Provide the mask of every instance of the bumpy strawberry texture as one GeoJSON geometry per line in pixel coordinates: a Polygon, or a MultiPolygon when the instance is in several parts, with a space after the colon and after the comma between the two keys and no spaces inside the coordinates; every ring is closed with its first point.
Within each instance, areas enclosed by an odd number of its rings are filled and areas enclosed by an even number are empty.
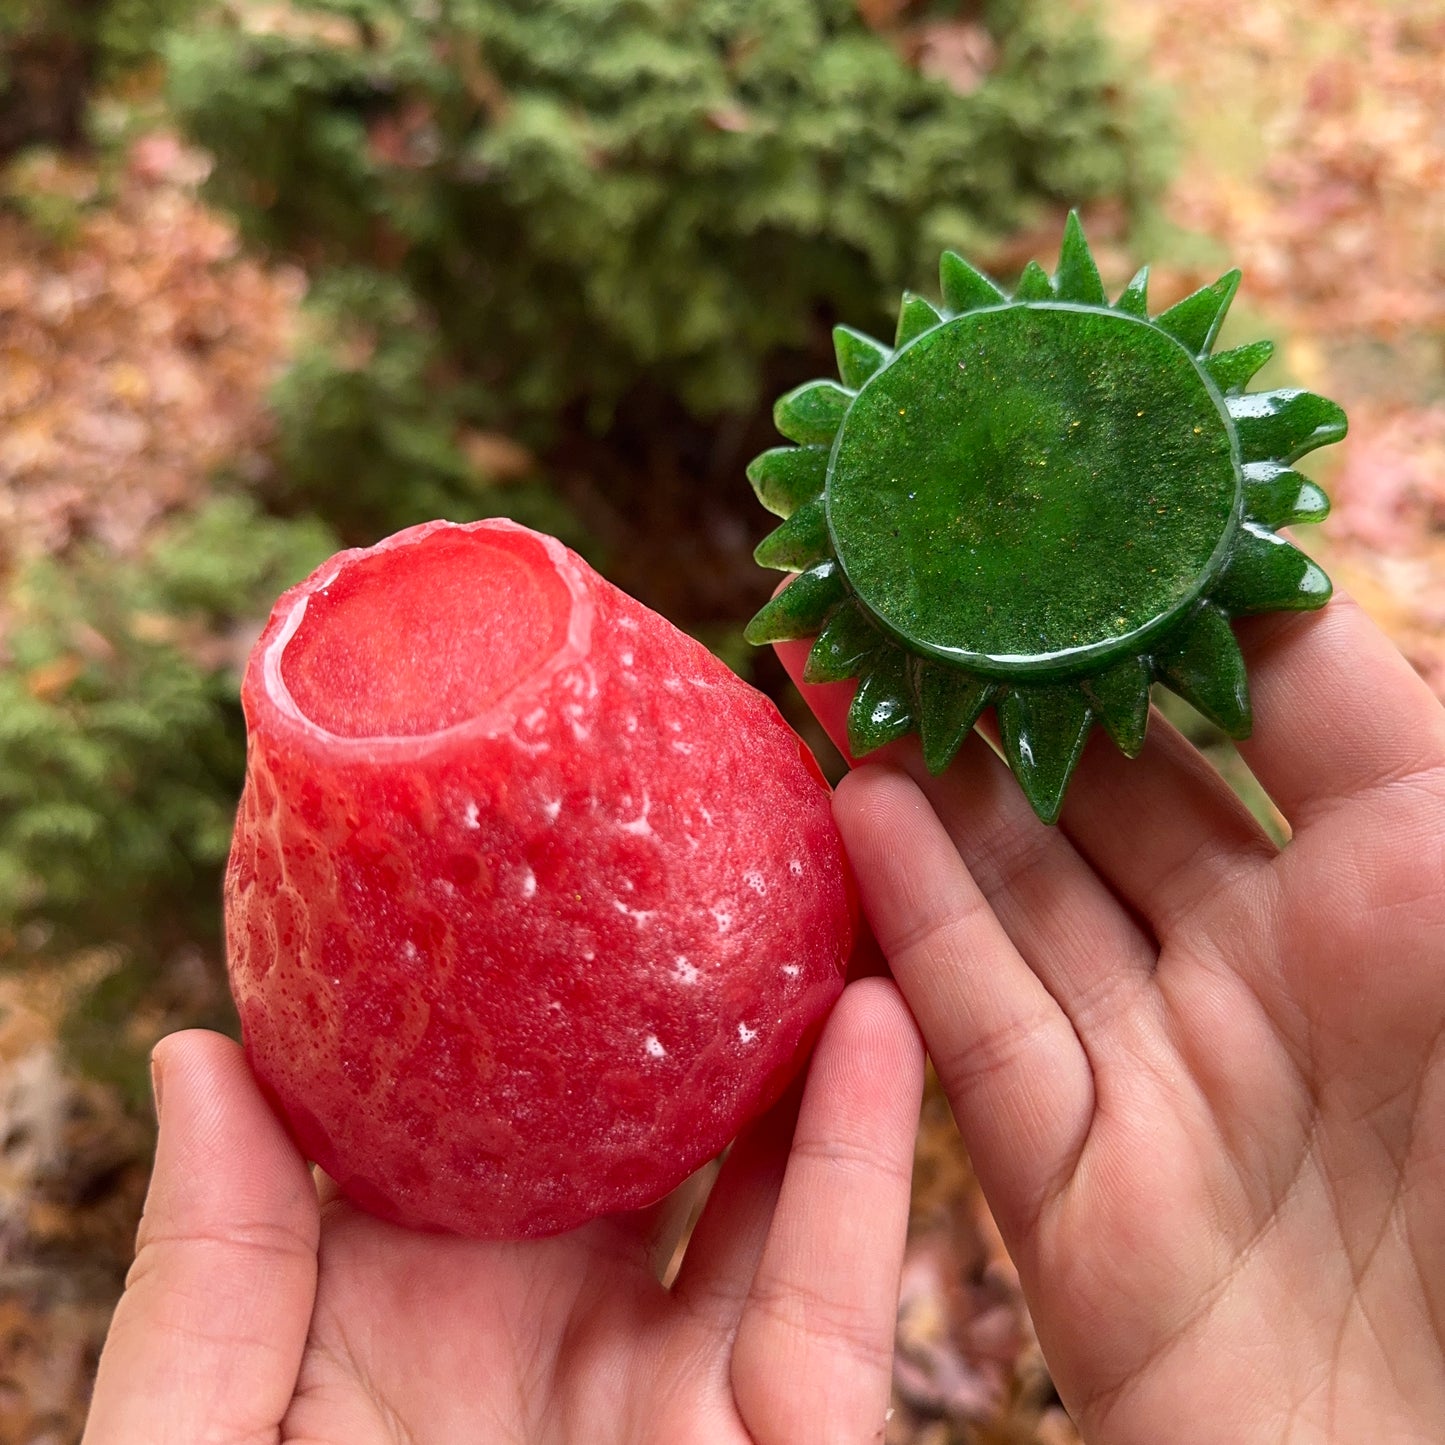
{"type": "Polygon", "coordinates": [[[855,929],[855,903],[824,780],[809,752],[769,702],[690,638],[607,582],[557,541],[502,520],[413,527],[369,549],[341,553],[280,599],[249,661],[243,688],[249,743],[247,776],[225,885],[229,969],[251,1067],[305,1150],[358,1206],[401,1224],[493,1238],[545,1236],[664,1196],[782,1093],[840,991],[855,929]]]}

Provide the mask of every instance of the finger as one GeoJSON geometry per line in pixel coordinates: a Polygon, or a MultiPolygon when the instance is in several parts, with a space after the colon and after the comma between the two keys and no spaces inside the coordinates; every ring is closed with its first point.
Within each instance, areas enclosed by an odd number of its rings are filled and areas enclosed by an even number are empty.
{"type": "MultiPolygon", "coordinates": [[[[1144,993],[1158,948],[1062,832],[1039,821],[1008,769],[981,737],[968,737],[950,767],[940,777],[929,776],[914,738],[895,743],[883,755],[911,775],[941,820],[969,872],[1017,949],[1091,1046],[1102,1052],[1133,1049],[1137,1022],[1131,1008],[1144,993]]],[[[779,644],[778,655],[827,730],[842,730],[853,683],[809,685],[800,677],[807,644],[779,644]]]]}
{"type": "Polygon", "coordinates": [[[733,1144],[689,1243],[674,1285],[674,1296],[723,1334],[735,1332],[764,1248],[783,1181],[800,1107],[801,1087],[795,1087],[733,1144]]]}
{"type": "Polygon", "coordinates": [[[1066,1015],[1015,948],[963,864],[950,839],[914,783],[897,770],[868,767],[845,778],[834,797],[835,816],[854,867],[865,910],[924,1037],[981,1181],[1007,1236],[1017,1241],[1049,1196],[1071,1174],[1093,1115],[1094,1093],[1091,1063],[1066,1015]]]}
{"type": "Polygon", "coordinates": [[[1445,767],[1445,710],[1389,641],[1350,598],[1339,593],[1322,612],[1241,620],[1239,638],[1249,660],[1255,723],[1253,737],[1238,744],[1247,763],[1296,830],[1364,795],[1445,767]]]}
{"type": "Polygon", "coordinates": [[[1270,864],[1278,850],[1235,793],[1196,748],[1156,711],[1151,718],[1145,747],[1137,759],[1127,759],[1106,735],[1096,734],[1086,748],[1064,806],[1060,825],[1096,871],[1149,925],[1162,943],[1190,924],[1200,909],[1227,890],[1245,887],[1251,873],[1270,864]]]}
{"type": "Polygon", "coordinates": [[[923,1057],[916,1027],[897,989],[885,980],[865,979],[850,987],[835,1008],[810,1070],[776,1216],[742,1317],[733,1357],[732,1384],[739,1409],[755,1440],[793,1445],[879,1440],[889,1400],[899,1284],[908,1217],[912,1158],[922,1092],[923,1057]]]}
{"type": "Polygon", "coordinates": [[[192,1445],[199,1440],[254,1440],[274,1438],[292,1397],[315,1296],[319,1212],[312,1175],[257,1089],[238,1046],[217,1034],[193,1030],[163,1039],[153,1055],[160,1129],[154,1170],[132,1267],[101,1358],[84,1445],[192,1445]]]}
{"type": "Polygon", "coordinates": [[[948,771],[931,778],[918,758],[907,770],[946,829],[969,874],[1017,950],[1067,1014],[1081,1040],[1095,1056],[1134,1047],[1136,1017],[1132,1007],[1144,994],[1158,954],[1155,944],[1061,829],[1040,822],[1005,764],[979,735],[966,740],[948,771]]]}

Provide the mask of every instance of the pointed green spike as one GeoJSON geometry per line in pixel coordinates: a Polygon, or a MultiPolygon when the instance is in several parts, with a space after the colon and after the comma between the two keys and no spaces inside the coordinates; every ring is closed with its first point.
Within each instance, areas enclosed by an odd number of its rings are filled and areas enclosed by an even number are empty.
{"type": "Polygon", "coordinates": [[[996,684],[942,664],[919,662],[914,675],[915,691],[919,706],[920,731],[925,764],[931,773],[937,775],[945,770],[980,716],[995,695],[996,684]]]}
{"type": "Polygon", "coordinates": [[[1295,389],[1281,389],[1226,398],[1226,406],[1238,432],[1243,459],[1247,462],[1273,460],[1288,463],[1319,447],[1339,441],[1346,434],[1347,422],[1344,412],[1337,404],[1311,392],[1295,389]]]}
{"type": "Polygon", "coordinates": [[[1321,522],[1329,515],[1330,499],[1319,486],[1295,470],[1274,462],[1247,463],[1243,468],[1245,517],[1249,520],[1274,530],[1287,525],[1321,522]]]}
{"type": "Polygon", "coordinates": [[[1193,293],[1157,317],[1156,324],[1197,356],[1207,355],[1214,342],[1239,285],[1242,273],[1237,268],[1227,273],[1214,283],[1193,293]]]}
{"type": "Polygon", "coordinates": [[[1205,363],[1205,369],[1223,393],[1239,393],[1269,360],[1275,350],[1273,341],[1264,339],[1211,356],[1205,363]]]}
{"type": "Polygon", "coordinates": [[[1057,821],[1068,783],[1085,745],[1092,720],[1092,710],[1077,685],[1063,684],[1043,687],[1011,687],[1000,699],[997,710],[1004,755],[1035,811],[1045,824],[1057,821]]]}
{"type": "Polygon", "coordinates": [[[746,474],[763,506],[778,516],[788,518],[802,505],[822,495],[826,479],[829,450],[826,446],[774,448],[760,455],[748,466],[746,474]]]}
{"type": "Polygon", "coordinates": [[[1106,304],[1106,296],[1096,263],[1087,242],[1077,212],[1070,211],[1064,234],[1058,267],[1053,280],[1053,289],[1059,300],[1102,306],[1106,304]]]}
{"type": "Polygon", "coordinates": [[[758,565],[785,571],[803,571],[830,556],[831,548],[824,501],[821,497],[805,504],[764,539],[755,549],[754,558],[758,565]]]}
{"type": "Polygon", "coordinates": [[[823,683],[842,681],[857,675],[866,661],[880,646],[883,640],[875,627],[869,623],[854,602],[847,601],[834,611],[808,654],[803,671],[804,682],[823,683]]]}
{"type": "Polygon", "coordinates": [[[1000,305],[1007,299],[1002,289],[953,251],[943,252],[940,262],[940,278],[942,294],[945,306],[957,314],[1000,305]]]}
{"type": "Polygon", "coordinates": [[[1054,293],[1051,279],[1037,261],[1030,261],[1021,276],[1014,293],[1014,300],[1019,301],[1036,301],[1053,299],[1054,293]]]}
{"type": "Polygon", "coordinates": [[[1287,539],[1247,525],[1240,529],[1227,566],[1210,591],[1210,597],[1233,616],[1280,610],[1313,610],[1326,604],[1332,592],[1331,582],[1321,568],[1287,539]]]}
{"type": "Polygon", "coordinates": [[[894,652],[881,654],[876,666],[864,676],[850,706],[847,718],[847,734],[849,749],[854,758],[859,758],[902,736],[917,724],[907,681],[903,654],[894,652]]]}
{"type": "Polygon", "coordinates": [[[940,312],[925,298],[910,292],[905,292],[900,310],[895,345],[900,348],[920,335],[936,326],[943,318],[940,312]]]}
{"type": "Polygon", "coordinates": [[[1149,716],[1151,672],[1146,660],[1141,657],[1131,657],[1098,675],[1084,681],[1084,691],[1099,720],[1123,753],[1130,758],[1138,755],[1144,744],[1149,716]]]}
{"type": "Polygon", "coordinates": [[[746,626],[744,633],[746,640],[755,645],[816,635],[824,623],[829,612],[845,596],[845,582],[838,564],[831,559],[798,575],[786,588],[765,604],[746,626]]]}
{"type": "Polygon", "coordinates": [[[842,384],[819,381],[797,389],[777,406],[779,426],[802,445],[774,448],[748,468],[760,498],[783,519],[756,552],[763,565],[803,569],[796,582],[760,611],[745,632],[751,642],[809,638],[807,680],[859,679],[847,726],[859,757],[916,726],[929,769],[945,769],[983,707],[997,706],[1006,753],[1039,816],[1054,819],[1091,725],[1099,721],[1128,755],[1144,746],[1151,680],[1167,684],[1236,736],[1250,728],[1248,686],[1230,622],[1235,613],[1319,606],[1330,583],[1278,530],[1326,514],[1325,494],[1293,469],[1293,458],[1344,435],[1344,415],[1328,400],[1299,390],[1245,391],[1271,353],[1263,340],[1210,356],[1240,277],[1234,271],[1151,319],[1144,267],[1110,309],[1078,216],[1069,220],[1054,277],[1030,262],[1012,298],[956,256],[940,263],[947,312],[917,295],[904,297],[896,349],[844,326],[834,332],[842,384]],[[959,512],[958,459],[987,452],[990,464],[959,512]],[[1006,487],[1031,503],[1002,515],[980,509],[1006,487]],[[987,657],[991,681],[937,659],[987,657]],[[1019,435],[1029,446],[994,445],[997,422],[1019,435]],[[1075,478],[1087,495],[1074,511],[1071,491],[1075,478]],[[1140,655],[1140,637],[1152,637],[1158,650],[1140,655]],[[1083,390],[1100,399],[1080,413],[1083,390]]]}
{"type": "Polygon", "coordinates": [[[1244,661],[1225,613],[1212,603],[1202,603],[1175,647],[1153,659],[1157,674],[1164,683],[1232,737],[1248,737],[1253,723],[1244,661]]]}
{"type": "Polygon", "coordinates": [[[833,381],[820,380],[804,384],[779,399],[774,408],[774,424],[783,435],[798,443],[831,443],[854,395],[833,381]]]}
{"type": "Polygon", "coordinates": [[[845,386],[855,390],[863,385],[892,355],[891,349],[873,338],[852,328],[840,325],[834,328],[833,336],[839,373],[845,386]]]}
{"type": "Polygon", "coordinates": [[[1115,310],[1141,318],[1148,318],[1148,287],[1150,272],[1149,265],[1140,268],[1115,303],[1115,310]]]}

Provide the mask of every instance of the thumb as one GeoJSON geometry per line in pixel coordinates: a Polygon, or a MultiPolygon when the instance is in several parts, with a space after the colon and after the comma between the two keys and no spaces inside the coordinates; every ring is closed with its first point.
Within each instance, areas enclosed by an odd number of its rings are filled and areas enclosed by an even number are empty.
{"type": "Polygon", "coordinates": [[[152,1062],[160,1129],[155,1164],[132,1267],[101,1358],[84,1445],[192,1445],[201,1439],[219,1445],[274,1437],[292,1397],[314,1302],[320,1217],[315,1188],[305,1163],[261,1095],[237,1044],[213,1032],[187,1031],[162,1040],[152,1062]]]}

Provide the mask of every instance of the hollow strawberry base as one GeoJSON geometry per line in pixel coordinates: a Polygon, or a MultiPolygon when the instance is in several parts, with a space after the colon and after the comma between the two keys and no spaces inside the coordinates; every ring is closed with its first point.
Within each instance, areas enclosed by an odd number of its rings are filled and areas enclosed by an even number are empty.
{"type": "Polygon", "coordinates": [[[489,1237],[537,1237],[658,1199],[714,1154],[783,1090],[840,989],[854,930],[852,894],[825,784],[811,757],[771,704],[692,640],[612,586],[556,541],[503,521],[414,527],[366,551],[343,553],[280,599],[247,667],[248,773],[225,887],[229,965],[250,1064],[306,1151],[356,1204],[399,1223],[489,1237]]]}

